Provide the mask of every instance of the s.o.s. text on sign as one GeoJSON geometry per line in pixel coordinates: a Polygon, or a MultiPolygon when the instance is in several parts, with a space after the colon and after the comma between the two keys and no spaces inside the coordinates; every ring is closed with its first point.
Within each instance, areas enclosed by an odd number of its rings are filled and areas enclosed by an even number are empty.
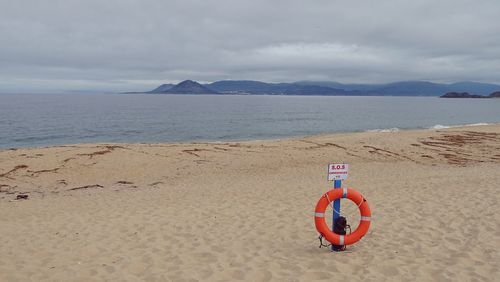
{"type": "Polygon", "coordinates": [[[346,178],[347,180],[349,164],[340,163],[332,163],[328,165],[328,181],[341,180],[345,180],[346,178]]]}

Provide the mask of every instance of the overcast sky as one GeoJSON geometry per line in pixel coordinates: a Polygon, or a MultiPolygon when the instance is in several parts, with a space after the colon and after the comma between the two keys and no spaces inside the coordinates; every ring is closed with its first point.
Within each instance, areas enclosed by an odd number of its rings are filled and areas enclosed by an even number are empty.
{"type": "Polygon", "coordinates": [[[426,80],[438,82],[452,82],[466,80],[500,83],[500,1],[422,0],[412,1],[254,0],[195,1],[141,0],[45,0],[0,0],[0,92],[60,91],[69,90],[101,90],[110,91],[147,90],[160,84],[190,79],[206,82],[224,79],[253,79],[271,82],[305,80],[328,80],[349,83],[375,83],[402,80],[426,80]]]}

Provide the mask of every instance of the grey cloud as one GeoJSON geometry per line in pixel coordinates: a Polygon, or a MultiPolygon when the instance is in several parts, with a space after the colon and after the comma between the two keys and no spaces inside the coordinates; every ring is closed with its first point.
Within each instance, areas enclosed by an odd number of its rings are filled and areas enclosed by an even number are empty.
{"type": "Polygon", "coordinates": [[[185,79],[208,81],[223,79],[257,79],[265,81],[290,81],[306,79],[334,80],[344,82],[382,82],[419,79],[444,82],[466,80],[500,83],[500,22],[497,18],[500,11],[500,1],[428,1],[292,1],[241,1],[237,0],[215,1],[134,1],[130,0],[100,1],[96,0],[72,1],[0,0],[0,91],[56,90],[85,88],[115,91],[148,89],[161,82],[174,82],[185,79]]]}

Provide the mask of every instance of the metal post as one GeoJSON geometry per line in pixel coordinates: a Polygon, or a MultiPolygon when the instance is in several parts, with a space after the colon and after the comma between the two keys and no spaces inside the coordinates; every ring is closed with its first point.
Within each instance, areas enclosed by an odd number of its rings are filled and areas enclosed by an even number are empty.
{"type": "MultiPolygon", "coordinates": [[[[333,205],[333,210],[332,227],[332,231],[334,230],[335,220],[339,217],[340,213],[340,199],[335,199],[333,205]]],[[[342,185],[342,180],[334,180],[334,189],[340,189],[342,185]]],[[[332,246],[332,251],[333,249],[333,244],[332,246]]]]}

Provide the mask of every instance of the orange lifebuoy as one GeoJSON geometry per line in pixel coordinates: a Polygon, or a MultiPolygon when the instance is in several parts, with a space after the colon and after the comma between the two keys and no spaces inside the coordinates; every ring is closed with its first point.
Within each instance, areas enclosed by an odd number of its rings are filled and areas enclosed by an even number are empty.
{"type": "Polygon", "coordinates": [[[329,242],[335,245],[350,245],[355,243],[361,239],[367,232],[370,226],[371,212],[368,204],[365,198],[357,191],[351,188],[340,188],[338,189],[333,189],[324,194],[317,203],[315,211],[315,223],[317,231],[329,242]],[[342,198],[347,198],[354,202],[359,208],[361,217],[360,222],[355,231],[347,235],[339,235],[331,231],[327,225],[325,219],[325,211],[329,204],[333,201],[342,198]]]}

